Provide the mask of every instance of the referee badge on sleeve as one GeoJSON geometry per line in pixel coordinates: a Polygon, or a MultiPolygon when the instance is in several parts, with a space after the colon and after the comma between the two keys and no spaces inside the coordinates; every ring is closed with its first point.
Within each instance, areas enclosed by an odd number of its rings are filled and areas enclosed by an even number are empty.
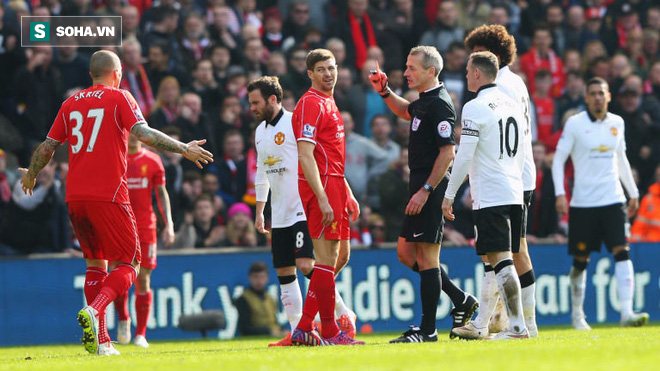
{"type": "Polygon", "coordinates": [[[417,131],[421,122],[421,120],[419,118],[415,117],[413,117],[413,119],[411,127],[412,131],[417,131]]]}
{"type": "Polygon", "coordinates": [[[443,121],[439,123],[437,127],[440,137],[445,138],[449,138],[452,132],[452,128],[449,122],[445,121],[443,121]]]}
{"type": "Polygon", "coordinates": [[[463,120],[462,123],[462,134],[460,135],[465,135],[477,137],[479,136],[479,131],[477,126],[473,121],[469,120],[463,120]]]}

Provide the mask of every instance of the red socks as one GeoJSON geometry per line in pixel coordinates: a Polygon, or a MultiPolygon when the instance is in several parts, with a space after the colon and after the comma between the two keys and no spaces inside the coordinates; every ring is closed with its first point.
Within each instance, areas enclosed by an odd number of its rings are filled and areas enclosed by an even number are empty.
{"type": "Polygon", "coordinates": [[[320,316],[322,324],[322,337],[327,338],[336,336],[340,332],[334,317],[335,299],[335,286],[334,267],[319,265],[315,265],[303,311],[303,315],[297,327],[304,331],[311,331],[314,318],[318,312],[320,316]]]}
{"type": "MultiPolygon", "coordinates": [[[[90,305],[96,298],[100,292],[109,274],[103,269],[95,267],[88,267],[86,273],[84,292],[88,305],[90,305]]],[[[107,329],[105,307],[102,311],[98,311],[99,323],[99,343],[104,343],[110,341],[110,338],[107,329]]]]}
{"type": "Polygon", "coordinates": [[[152,303],[152,290],[144,293],[136,293],[136,302],[135,302],[137,322],[135,336],[140,335],[145,336],[146,332],[149,315],[152,303]]]}
{"type": "Polygon", "coordinates": [[[130,287],[136,278],[136,271],[134,267],[128,264],[119,264],[106,278],[102,288],[92,303],[89,305],[100,313],[105,311],[105,309],[109,303],[113,301],[120,295],[126,292],[130,287]]]}
{"type": "Polygon", "coordinates": [[[121,294],[114,300],[114,304],[117,312],[119,321],[126,321],[130,318],[128,307],[128,290],[121,294]]]}

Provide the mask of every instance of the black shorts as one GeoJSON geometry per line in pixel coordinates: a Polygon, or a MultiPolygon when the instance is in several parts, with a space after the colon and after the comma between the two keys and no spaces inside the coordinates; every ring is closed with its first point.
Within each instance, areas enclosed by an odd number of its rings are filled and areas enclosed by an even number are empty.
{"type": "Polygon", "coordinates": [[[530,207],[533,195],[533,190],[529,190],[531,191],[524,191],[523,209],[522,214],[521,228],[521,232],[520,236],[521,238],[525,238],[526,237],[526,233],[528,217],[529,207],[530,207]]]}
{"type": "Polygon", "coordinates": [[[272,254],[273,264],[275,268],[279,268],[295,266],[297,258],[310,258],[314,259],[314,251],[312,241],[309,234],[306,221],[300,221],[289,227],[272,229],[272,254]]]}
{"type": "Polygon", "coordinates": [[[518,253],[520,249],[520,241],[523,209],[522,205],[503,205],[474,210],[473,212],[475,227],[475,239],[477,254],[484,255],[487,253],[509,251],[514,253],[518,253]]]}
{"type": "Polygon", "coordinates": [[[579,208],[573,207],[569,208],[569,225],[568,248],[569,255],[586,256],[593,252],[597,252],[601,250],[601,244],[604,242],[610,253],[614,247],[618,246],[627,245],[627,239],[630,227],[627,217],[625,204],[621,203],[611,205],[591,208],[579,208]]]}
{"type": "MultiPolygon", "coordinates": [[[[416,215],[405,215],[400,236],[408,242],[420,242],[436,244],[441,243],[443,235],[444,219],[442,212],[442,203],[448,182],[447,176],[445,177],[428,198],[420,213],[416,215]]],[[[419,172],[410,174],[409,193],[409,199],[422,187],[428,178],[429,172],[419,172]]]]}

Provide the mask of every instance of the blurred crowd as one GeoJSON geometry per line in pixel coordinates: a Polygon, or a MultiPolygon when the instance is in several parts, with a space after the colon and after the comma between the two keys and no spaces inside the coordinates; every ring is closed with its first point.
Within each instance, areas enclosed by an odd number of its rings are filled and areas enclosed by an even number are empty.
{"type": "MultiPolygon", "coordinates": [[[[519,56],[511,69],[525,79],[533,102],[534,161],[537,167],[537,186],[528,221],[528,240],[564,242],[567,222],[555,212],[550,163],[566,117],[585,109],[584,82],[597,75],[608,80],[613,99],[609,109],[625,119],[627,152],[643,199],[630,239],[660,241],[660,192],[660,1],[642,0],[460,0],[44,0],[5,0],[0,12],[0,153],[0,255],[76,251],[77,243],[69,225],[64,197],[68,164],[66,145],[40,174],[33,198],[22,195],[17,168],[28,164],[32,151],[45,137],[63,100],[92,83],[87,70],[90,56],[97,48],[75,45],[75,39],[67,40],[67,47],[21,48],[21,15],[122,15],[122,46],[103,48],[116,51],[122,60],[124,77],[120,86],[134,95],[150,125],[182,141],[207,138],[206,148],[215,153],[215,163],[202,171],[176,154],[162,153],[177,235],[174,248],[268,245],[267,237],[257,234],[253,224],[256,162],[253,135],[257,123],[249,112],[246,84],[262,74],[278,76],[285,92],[282,106],[292,112],[299,97],[310,87],[305,61],[308,50],[321,47],[332,50],[340,67],[334,95],[346,128],[346,176],[362,207],[362,216],[352,227],[352,243],[374,246],[397,239],[408,197],[407,138],[410,123],[395,118],[368,81],[369,71],[378,65],[387,73],[392,90],[412,101],[417,93],[409,90],[403,74],[408,49],[419,44],[436,46],[445,59],[441,77],[452,96],[458,114],[472,94],[466,90],[465,65],[469,52],[462,43],[468,31],[484,23],[504,25],[516,39],[519,56]]],[[[469,185],[465,183],[454,206],[458,221],[446,225],[445,239],[461,246],[473,239],[469,185]]],[[[460,144],[460,125],[456,125],[456,138],[460,144]]]]}

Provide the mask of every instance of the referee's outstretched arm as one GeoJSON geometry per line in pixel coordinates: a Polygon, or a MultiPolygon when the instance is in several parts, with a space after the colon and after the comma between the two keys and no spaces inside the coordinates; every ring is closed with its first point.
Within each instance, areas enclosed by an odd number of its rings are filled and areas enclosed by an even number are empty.
{"type": "Polygon", "coordinates": [[[397,115],[397,116],[406,120],[410,120],[411,117],[408,111],[409,101],[399,96],[390,89],[388,83],[388,79],[385,73],[379,69],[377,70],[372,70],[369,79],[375,90],[379,93],[393,113],[397,115]]]}

